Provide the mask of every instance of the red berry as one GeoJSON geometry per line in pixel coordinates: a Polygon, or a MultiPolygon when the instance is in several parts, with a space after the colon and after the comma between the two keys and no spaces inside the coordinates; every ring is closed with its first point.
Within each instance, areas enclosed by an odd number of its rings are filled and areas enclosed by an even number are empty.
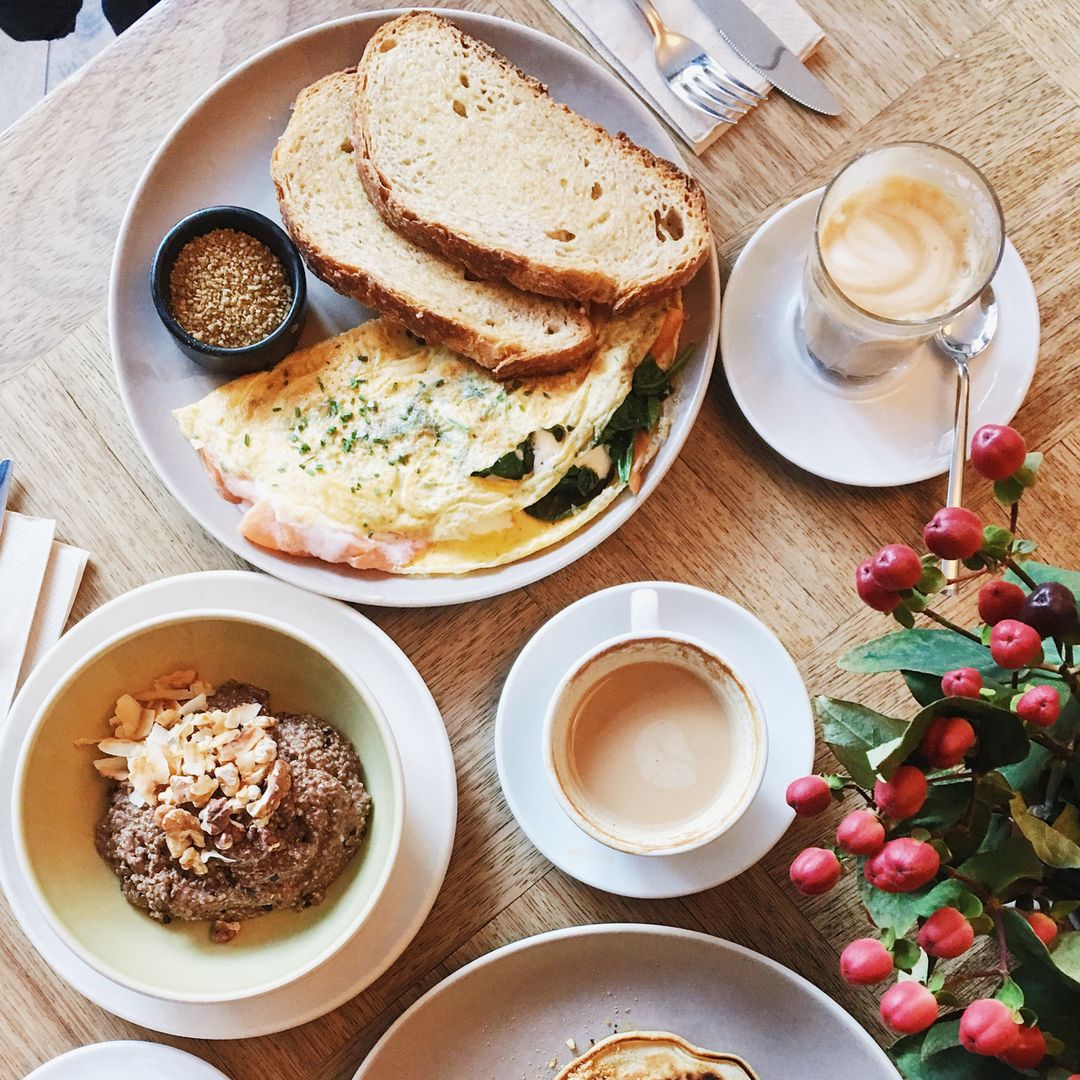
{"type": "Polygon", "coordinates": [[[1017,669],[1041,662],[1043,655],[1042,643],[1038,633],[1032,628],[1021,622],[1011,619],[1005,619],[996,624],[991,630],[990,647],[992,657],[997,664],[1004,668],[1017,669]]]}
{"type": "Polygon", "coordinates": [[[887,613],[893,611],[899,604],[901,599],[897,592],[884,589],[878,582],[873,573],[872,560],[866,560],[858,566],[856,573],[856,587],[859,597],[870,607],[876,610],[887,613]]]}
{"type": "Polygon", "coordinates": [[[939,1008],[934,995],[924,986],[912,980],[905,980],[890,987],[882,997],[880,1004],[880,1014],[883,1021],[891,1030],[900,1034],[916,1034],[926,1029],[937,1019],[939,1008]]]}
{"type": "Polygon", "coordinates": [[[1016,704],[1016,712],[1023,721],[1040,726],[1048,727],[1055,724],[1060,714],[1060,699],[1056,691],[1048,685],[1039,685],[1025,692],[1016,704]]]}
{"type": "Polygon", "coordinates": [[[1047,1053],[1046,1039],[1040,1029],[1033,1024],[1031,1027],[1020,1026],[1016,1043],[1008,1050],[998,1055],[1000,1060],[1016,1069],[1032,1069],[1039,1065],[1047,1053]]]}
{"type": "Polygon", "coordinates": [[[945,696],[956,697],[979,698],[983,682],[980,672],[972,668],[962,668],[944,673],[942,680],[942,691],[945,696]]]}
{"type": "Polygon", "coordinates": [[[857,810],[850,813],[841,821],[836,833],[837,844],[844,851],[853,855],[873,855],[885,845],[885,829],[878,817],[869,810],[857,810]]]}
{"type": "Polygon", "coordinates": [[[826,893],[835,886],[841,875],[841,865],[835,853],[827,849],[811,847],[800,852],[793,861],[790,868],[790,879],[797,889],[805,895],[820,895],[826,893]]]}
{"type": "Polygon", "coordinates": [[[821,776],[813,775],[793,780],[786,789],[786,802],[800,816],[813,816],[825,810],[831,802],[831,792],[827,782],[821,776]]]}
{"type": "Polygon", "coordinates": [[[962,1045],[971,1052],[986,1056],[994,1056],[1005,1053],[1015,1045],[1019,1036],[1019,1029],[1012,1012],[1004,1003],[995,999],[984,998],[974,1001],[965,1009],[960,1022],[959,1035],[962,1045]]]}
{"type": "Polygon", "coordinates": [[[1041,912],[1032,911],[1022,913],[1024,917],[1039,940],[1048,948],[1056,940],[1058,933],[1058,925],[1051,917],[1041,912]]]}
{"type": "Polygon", "coordinates": [[[1017,619],[1027,596],[1017,584],[999,579],[995,579],[988,582],[981,587],[978,594],[978,610],[981,620],[988,625],[992,626],[1005,619],[1017,619]]]}
{"type": "Polygon", "coordinates": [[[974,932],[970,923],[957,909],[950,907],[942,907],[932,914],[926,921],[917,935],[917,944],[930,956],[941,958],[954,958],[960,956],[970,948],[974,940],[974,932]]]}
{"type": "Polygon", "coordinates": [[[851,942],[843,951],[840,958],[840,968],[842,977],[849,983],[857,985],[871,985],[879,982],[890,976],[893,970],[893,957],[879,940],[871,938],[862,938],[851,942]]]}
{"type": "Polygon", "coordinates": [[[928,784],[925,775],[917,767],[902,764],[894,773],[891,781],[877,780],[873,792],[874,802],[886,817],[897,820],[905,819],[914,816],[922,806],[927,796],[928,784]]]}
{"type": "Polygon", "coordinates": [[[923,569],[920,557],[911,547],[901,544],[893,544],[883,547],[871,561],[871,571],[875,580],[884,590],[897,591],[914,588],[922,577],[923,569]]]}
{"type": "Polygon", "coordinates": [[[973,467],[984,477],[993,481],[1004,479],[1016,473],[1024,464],[1027,454],[1027,447],[1023,436],[1012,427],[992,424],[987,424],[976,430],[971,443],[971,459],[973,467]]]}
{"type": "Polygon", "coordinates": [[[919,749],[933,768],[946,769],[960,764],[976,743],[976,734],[970,722],[962,716],[934,718],[928,726],[919,744],[919,749]]]}
{"type": "Polygon", "coordinates": [[[983,528],[981,520],[971,511],[962,507],[947,507],[938,511],[924,529],[924,539],[929,549],[943,559],[966,559],[977,553],[983,545],[983,528]]]}
{"type": "Polygon", "coordinates": [[[869,883],[884,892],[893,893],[904,893],[922,887],[935,877],[940,867],[940,855],[930,844],[908,837],[902,837],[887,842],[879,852],[867,859],[864,865],[864,876],[869,883]]]}

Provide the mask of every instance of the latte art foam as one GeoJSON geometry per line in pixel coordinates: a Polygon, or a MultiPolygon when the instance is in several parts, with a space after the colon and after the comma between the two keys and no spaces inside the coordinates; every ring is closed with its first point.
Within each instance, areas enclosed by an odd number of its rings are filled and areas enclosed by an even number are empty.
{"type": "Polygon", "coordinates": [[[855,304],[876,316],[899,321],[930,320],[951,310],[968,298],[975,287],[976,241],[971,217],[949,193],[927,180],[892,174],[849,194],[819,227],[819,240],[824,264],[837,287],[855,304]]]}

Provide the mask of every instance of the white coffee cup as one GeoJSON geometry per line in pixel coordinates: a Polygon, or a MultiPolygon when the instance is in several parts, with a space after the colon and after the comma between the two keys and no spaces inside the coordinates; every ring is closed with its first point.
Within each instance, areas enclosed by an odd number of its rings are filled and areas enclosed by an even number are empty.
{"type": "Polygon", "coordinates": [[[543,732],[543,753],[548,780],[563,810],[584,832],[610,848],[636,855],[667,855],[688,851],[711,842],[732,827],[746,811],[760,787],[767,759],[767,732],[763,712],[753,689],[724,657],[698,639],[662,628],[657,591],[641,587],[630,594],[629,631],[609,639],[581,657],[562,678],[548,706],[543,732]]]}

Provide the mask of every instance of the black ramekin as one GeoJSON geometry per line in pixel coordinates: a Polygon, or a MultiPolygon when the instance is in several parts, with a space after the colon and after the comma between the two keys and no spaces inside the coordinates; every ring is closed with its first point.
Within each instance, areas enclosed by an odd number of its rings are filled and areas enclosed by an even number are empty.
{"type": "Polygon", "coordinates": [[[294,243],[280,227],[268,218],[250,209],[234,206],[215,206],[202,209],[183,218],[166,234],[155,254],[151,269],[151,291],[158,315],[184,353],[207,370],[221,375],[239,375],[271,367],[296,348],[306,314],[306,278],[303,260],[294,243]],[[171,308],[170,275],[179,252],[190,240],[217,229],[232,229],[249,234],[265,244],[281,263],[292,290],[292,303],[282,323],[266,337],[250,345],[236,348],[219,347],[200,341],[187,332],[173,316],[171,308]]]}

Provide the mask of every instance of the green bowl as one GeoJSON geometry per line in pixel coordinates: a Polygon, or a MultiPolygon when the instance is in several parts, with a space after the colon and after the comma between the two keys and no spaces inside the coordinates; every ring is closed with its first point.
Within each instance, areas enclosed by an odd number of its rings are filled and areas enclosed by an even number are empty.
{"type": "Polygon", "coordinates": [[[311,639],[276,621],[208,609],[150,620],[104,642],[68,674],[37,713],[21,751],[12,799],[17,856],[37,902],[52,928],[79,957],[103,975],[135,991],[178,1002],[223,1002],[256,996],[290,983],[322,964],[351,939],[374,908],[398,856],[404,817],[404,787],[397,745],[377,703],[358,678],[311,639]],[[105,737],[116,698],[150,685],[156,676],[178,669],[193,669],[216,686],[231,678],[268,689],[275,710],[316,714],[337,726],[356,748],[374,806],[365,843],[320,904],[304,911],[283,910],[245,921],[237,938],[225,946],[210,942],[208,922],[157,922],[125,900],[113,870],[96,851],[93,834],[106,806],[108,786],[91,764],[101,753],[94,747],[76,747],[76,739],[105,737]]]}

